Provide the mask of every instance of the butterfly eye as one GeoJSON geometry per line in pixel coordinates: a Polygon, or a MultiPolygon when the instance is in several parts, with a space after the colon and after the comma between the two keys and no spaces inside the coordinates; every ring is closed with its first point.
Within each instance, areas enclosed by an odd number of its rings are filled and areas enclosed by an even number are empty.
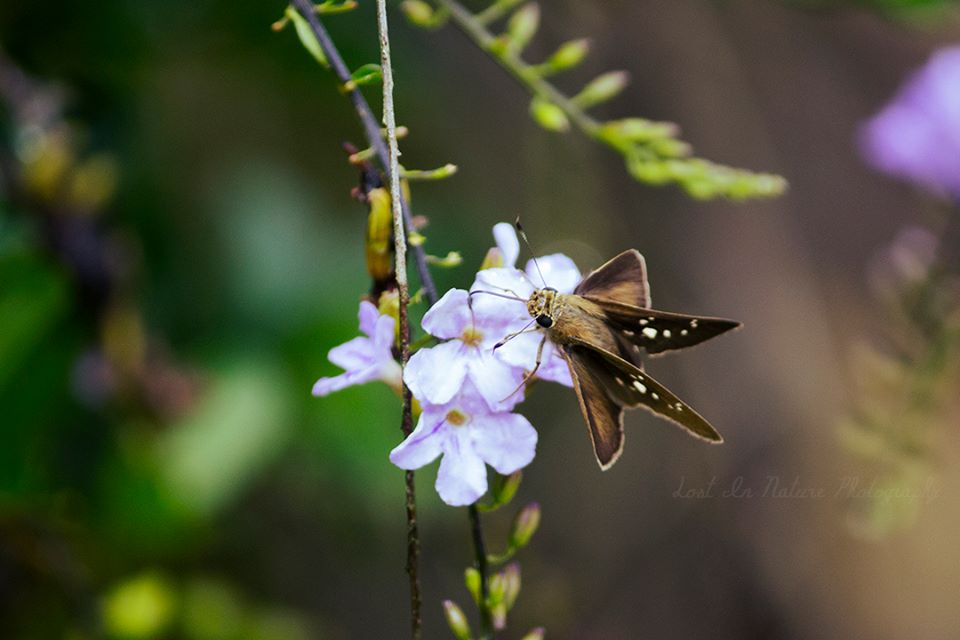
{"type": "Polygon", "coordinates": [[[536,317],[536,321],[541,327],[545,328],[549,328],[553,325],[554,321],[550,316],[545,314],[541,314],[536,317]]]}

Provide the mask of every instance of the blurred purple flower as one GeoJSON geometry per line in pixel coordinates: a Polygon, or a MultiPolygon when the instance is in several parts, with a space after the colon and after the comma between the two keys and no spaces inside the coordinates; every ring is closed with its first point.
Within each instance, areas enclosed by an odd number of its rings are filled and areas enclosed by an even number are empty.
{"type": "Polygon", "coordinates": [[[328,355],[330,362],[344,369],[344,373],[338,376],[320,378],[313,387],[313,396],[324,396],[347,387],[381,379],[397,391],[401,386],[401,369],[392,352],[395,336],[395,321],[393,317],[379,314],[377,307],[367,301],[361,301],[359,309],[359,328],[367,337],[358,337],[331,349],[328,355]]]}
{"type": "Polygon", "coordinates": [[[864,125],[860,137],[862,153],[873,166],[882,171],[949,194],[960,199],[960,47],[950,47],[936,52],[925,66],[914,74],[885,108],[864,125]]]}
{"type": "Polygon", "coordinates": [[[460,289],[451,289],[423,316],[422,325],[429,334],[447,341],[427,349],[421,349],[412,356],[405,371],[404,379],[413,394],[421,403],[440,405],[450,402],[465,385],[472,384],[491,410],[509,410],[522,399],[522,394],[516,393],[523,379],[523,371],[503,361],[494,354],[493,347],[505,334],[503,317],[492,308],[490,313],[472,313],[468,303],[468,292],[460,289]]]}
{"type": "Polygon", "coordinates": [[[437,405],[425,403],[421,397],[422,413],[415,430],[390,453],[390,460],[400,468],[411,470],[420,468],[442,455],[436,482],[436,488],[442,500],[453,507],[471,504],[481,497],[487,490],[486,462],[499,473],[505,475],[515,472],[530,463],[534,457],[538,434],[525,417],[505,411],[491,411],[485,399],[468,378],[456,395],[447,402],[437,405]]]}

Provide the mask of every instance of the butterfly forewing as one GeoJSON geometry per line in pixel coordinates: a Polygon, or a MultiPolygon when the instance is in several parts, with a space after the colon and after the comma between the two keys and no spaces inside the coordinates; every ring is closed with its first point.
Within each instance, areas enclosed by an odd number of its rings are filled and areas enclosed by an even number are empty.
{"type": "Polygon", "coordinates": [[[575,289],[574,293],[581,296],[605,299],[642,308],[651,306],[651,299],[644,258],[638,251],[631,249],[620,254],[586,276],[575,289]]]}
{"type": "Polygon", "coordinates": [[[608,300],[584,296],[602,308],[613,331],[649,354],[654,355],[669,350],[681,349],[690,347],[740,326],[739,322],[721,318],[704,317],[673,313],[641,308],[608,300]]]}

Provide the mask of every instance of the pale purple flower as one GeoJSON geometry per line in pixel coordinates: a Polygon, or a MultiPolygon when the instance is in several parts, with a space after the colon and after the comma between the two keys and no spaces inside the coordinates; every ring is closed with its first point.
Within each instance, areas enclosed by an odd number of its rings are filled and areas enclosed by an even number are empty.
{"type": "Polygon", "coordinates": [[[952,195],[960,199],[960,47],[956,46],[937,51],[925,66],[913,75],[889,104],[865,125],[860,136],[861,148],[866,159],[879,170],[952,195]]]}
{"type": "Polygon", "coordinates": [[[468,291],[452,288],[423,316],[422,325],[429,334],[447,341],[427,349],[421,349],[412,356],[404,373],[404,379],[414,396],[423,403],[441,405],[450,402],[469,381],[492,410],[509,410],[522,399],[522,394],[517,392],[523,380],[523,371],[500,359],[493,351],[493,347],[504,335],[505,320],[498,314],[472,313],[468,303],[468,291]]]}
{"type": "MultiPolygon", "coordinates": [[[[570,258],[562,254],[552,254],[528,261],[524,272],[514,267],[518,251],[513,248],[518,246],[516,233],[511,225],[500,223],[494,227],[494,236],[504,257],[505,267],[480,270],[470,291],[488,291],[499,295],[474,294],[473,311],[479,317],[497,318],[500,323],[501,337],[527,329],[524,333],[513,338],[497,350],[497,357],[510,365],[529,371],[534,368],[538,350],[544,334],[537,330],[527,310],[526,302],[535,288],[549,286],[561,293],[572,293],[582,278],[579,270],[570,258]],[[514,296],[515,299],[504,298],[503,296],[514,296]]],[[[548,340],[543,345],[540,367],[536,375],[540,378],[573,387],[568,366],[553,344],[548,340]]]]}
{"type": "Polygon", "coordinates": [[[486,401],[468,378],[458,393],[445,403],[437,405],[422,403],[422,413],[415,430],[390,453],[390,460],[400,468],[412,470],[420,468],[442,455],[435,486],[442,500],[453,507],[472,504],[487,491],[486,463],[502,475],[510,474],[529,464],[534,457],[538,434],[527,419],[521,415],[502,411],[491,411],[486,401]]]}
{"type": "Polygon", "coordinates": [[[392,351],[395,335],[395,321],[393,317],[379,314],[377,307],[367,301],[361,301],[359,309],[359,324],[361,332],[366,335],[351,340],[330,350],[328,360],[346,371],[342,375],[320,378],[313,387],[313,396],[324,396],[347,387],[381,379],[395,389],[401,389],[401,368],[394,358],[392,351]]]}

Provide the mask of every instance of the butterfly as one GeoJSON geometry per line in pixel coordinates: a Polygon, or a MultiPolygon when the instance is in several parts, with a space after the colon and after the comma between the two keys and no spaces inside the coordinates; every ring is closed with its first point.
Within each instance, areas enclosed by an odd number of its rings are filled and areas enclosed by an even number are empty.
{"type": "Polygon", "coordinates": [[[547,286],[535,289],[526,302],[528,313],[544,334],[530,378],[540,365],[544,343],[549,339],[567,362],[583,416],[587,424],[597,461],[603,470],[610,468],[622,453],[624,442],[623,417],[625,409],[641,407],[684,428],[688,433],[712,443],[721,443],[724,439],[708,421],[644,371],[641,356],[690,347],[740,326],[739,321],[666,312],[652,309],[644,259],[637,250],[627,250],[588,274],[569,295],[547,286]]]}

